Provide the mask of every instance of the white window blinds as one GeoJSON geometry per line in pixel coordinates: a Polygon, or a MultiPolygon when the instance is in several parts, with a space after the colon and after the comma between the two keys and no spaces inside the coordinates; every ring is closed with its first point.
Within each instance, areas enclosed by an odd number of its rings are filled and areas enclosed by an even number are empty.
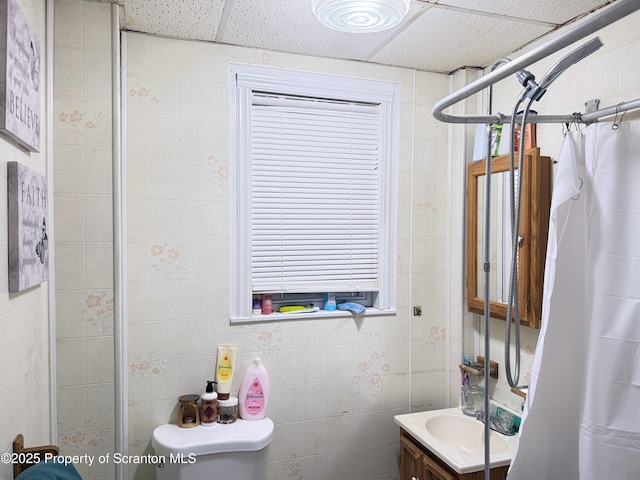
{"type": "Polygon", "coordinates": [[[378,291],[379,287],[378,257],[381,243],[379,219],[381,188],[381,175],[379,166],[380,108],[378,104],[365,104],[267,94],[252,92],[250,114],[251,120],[250,156],[251,196],[250,227],[252,292],[378,291]]]}

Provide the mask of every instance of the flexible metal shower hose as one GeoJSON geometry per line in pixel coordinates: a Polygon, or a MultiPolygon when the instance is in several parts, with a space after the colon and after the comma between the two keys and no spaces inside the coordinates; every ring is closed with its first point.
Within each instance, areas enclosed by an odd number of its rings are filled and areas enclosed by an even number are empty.
{"type": "Polygon", "coordinates": [[[514,138],[516,118],[522,100],[518,99],[514,107],[511,118],[510,143],[510,185],[512,241],[512,250],[509,289],[507,304],[507,317],[505,327],[505,368],[509,387],[517,387],[519,382],[520,370],[520,324],[518,262],[518,251],[520,243],[519,233],[522,189],[522,182],[524,170],[524,158],[525,130],[527,122],[527,118],[533,99],[529,99],[522,116],[518,152],[518,186],[516,191],[515,184],[515,145],[514,138]],[[515,351],[516,358],[515,365],[515,372],[512,376],[511,365],[511,328],[512,316],[514,321],[515,351]]]}

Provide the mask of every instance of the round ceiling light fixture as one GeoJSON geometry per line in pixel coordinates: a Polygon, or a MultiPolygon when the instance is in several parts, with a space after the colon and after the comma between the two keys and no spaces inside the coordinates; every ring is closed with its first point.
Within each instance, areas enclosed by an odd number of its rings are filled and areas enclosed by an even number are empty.
{"type": "Polygon", "coordinates": [[[321,23],[332,29],[349,33],[362,33],[377,32],[391,28],[399,24],[409,11],[410,0],[312,0],[312,10],[321,23]]]}

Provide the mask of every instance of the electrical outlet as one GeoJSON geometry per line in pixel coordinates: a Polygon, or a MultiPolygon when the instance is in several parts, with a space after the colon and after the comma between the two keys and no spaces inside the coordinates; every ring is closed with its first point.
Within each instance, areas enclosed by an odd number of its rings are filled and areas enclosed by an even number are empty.
{"type": "Polygon", "coordinates": [[[422,314],[422,307],[420,306],[414,306],[413,309],[413,315],[416,316],[421,316],[422,314]]]}
{"type": "Polygon", "coordinates": [[[319,342],[318,341],[318,336],[311,336],[306,338],[306,342],[307,346],[318,346],[319,342]]]}

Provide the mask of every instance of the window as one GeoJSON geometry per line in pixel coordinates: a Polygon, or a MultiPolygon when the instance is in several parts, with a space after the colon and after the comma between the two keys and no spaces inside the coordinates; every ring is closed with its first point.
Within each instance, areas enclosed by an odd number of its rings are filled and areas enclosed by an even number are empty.
{"type": "Polygon", "coordinates": [[[253,66],[231,65],[230,70],[231,133],[230,166],[232,191],[231,272],[231,321],[254,321],[262,318],[251,314],[252,295],[272,292],[275,305],[322,302],[323,292],[337,292],[338,301],[352,299],[380,311],[392,311],[395,305],[396,170],[398,141],[398,85],[393,83],[305,73],[253,66]]]}

